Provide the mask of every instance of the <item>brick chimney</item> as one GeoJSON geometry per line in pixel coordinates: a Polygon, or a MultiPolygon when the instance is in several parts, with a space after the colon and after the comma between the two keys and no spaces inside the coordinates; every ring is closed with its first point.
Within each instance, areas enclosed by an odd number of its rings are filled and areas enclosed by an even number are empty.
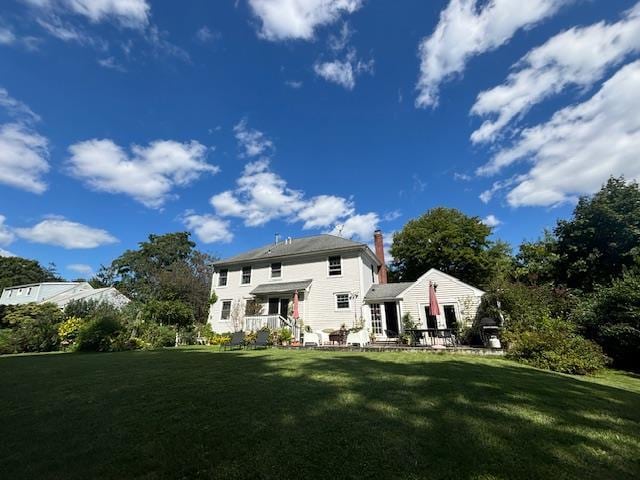
{"type": "Polygon", "coordinates": [[[384,256],[384,251],[383,236],[381,230],[376,230],[374,233],[374,238],[375,252],[378,259],[381,263],[381,266],[378,272],[378,279],[380,284],[387,284],[387,269],[384,256]]]}

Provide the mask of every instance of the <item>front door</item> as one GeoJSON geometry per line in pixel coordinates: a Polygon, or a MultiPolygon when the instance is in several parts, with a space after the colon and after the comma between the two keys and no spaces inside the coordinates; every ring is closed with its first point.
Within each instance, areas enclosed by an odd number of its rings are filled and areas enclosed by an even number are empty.
{"type": "Polygon", "coordinates": [[[386,325],[387,335],[393,334],[397,335],[399,332],[399,327],[397,310],[397,306],[395,302],[385,302],[384,304],[386,321],[386,325]]]}

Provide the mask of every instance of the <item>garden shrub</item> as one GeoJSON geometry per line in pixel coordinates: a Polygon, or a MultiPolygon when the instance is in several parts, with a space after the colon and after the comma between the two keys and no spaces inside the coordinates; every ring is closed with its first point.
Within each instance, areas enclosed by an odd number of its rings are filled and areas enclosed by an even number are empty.
{"type": "Polygon", "coordinates": [[[193,324],[194,320],[194,315],[192,307],[183,302],[174,300],[151,300],[144,305],[141,312],[142,319],[148,322],[155,322],[164,325],[188,326],[193,324]]]}
{"type": "Polygon", "coordinates": [[[585,297],[575,310],[572,316],[580,326],[584,335],[600,344],[603,348],[606,354],[612,358],[615,367],[640,370],[640,273],[636,271],[628,271],[621,278],[613,281],[609,287],[597,287],[593,294],[585,297]]]}
{"type": "Polygon", "coordinates": [[[5,333],[5,339],[10,338],[15,353],[26,352],[43,352],[56,350],[59,344],[58,326],[63,320],[63,314],[56,305],[51,303],[40,304],[30,303],[28,304],[12,306],[7,312],[3,320],[5,324],[10,327],[11,333],[5,333]]]}
{"type": "Polygon", "coordinates": [[[142,325],[139,330],[138,339],[144,343],[143,348],[154,348],[171,347],[175,345],[176,333],[175,329],[169,326],[156,324],[156,323],[149,322],[142,325]]]}
{"type": "Polygon", "coordinates": [[[85,322],[82,318],[74,317],[70,317],[58,326],[58,334],[60,341],[61,345],[65,347],[73,346],[81,329],[85,322]]]}
{"type": "Polygon", "coordinates": [[[419,324],[418,322],[414,321],[412,316],[409,312],[403,315],[401,320],[402,324],[402,329],[401,340],[403,344],[409,345],[411,342],[411,336],[407,331],[418,328],[419,324]]]}
{"type": "Polygon", "coordinates": [[[77,338],[77,351],[83,351],[104,352],[121,350],[126,348],[126,342],[118,338],[122,333],[123,329],[123,325],[117,315],[97,315],[82,327],[77,338]]]}
{"type": "Polygon", "coordinates": [[[507,331],[502,335],[509,345],[507,357],[532,366],[564,373],[584,375],[593,373],[605,366],[606,359],[600,346],[576,333],[576,327],[568,321],[545,316],[535,323],[529,330],[507,331]]]}
{"type": "Polygon", "coordinates": [[[18,353],[15,336],[13,330],[9,329],[0,329],[0,355],[18,353]]]}
{"type": "Polygon", "coordinates": [[[231,340],[232,333],[222,333],[218,334],[214,333],[209,337],[209,344],[212,345],[223,345],[229,343],[231,340]]]}

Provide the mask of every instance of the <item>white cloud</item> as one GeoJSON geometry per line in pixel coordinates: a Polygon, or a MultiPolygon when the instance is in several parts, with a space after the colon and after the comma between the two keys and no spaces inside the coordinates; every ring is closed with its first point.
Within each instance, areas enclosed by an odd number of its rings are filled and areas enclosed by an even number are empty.
{"type": "Polygon", "coordinates": [[[246,164],[243,174],[237,181],[237,188],[233,191],[226,191],[212,197],[210,201],[219,216],[234,216],[243,218],[246,226],[260,226],[276,218],[289,217],[304,206],[302,193],[288,188],[286,181],[276,174],[270,171],[268,159],[246,164]]]}
{"type": "Polygon", "coordinates": [[[263,159],[246,165],[242,175],[237,181],[237,188],[213,196],[210,201],[219,217],[234,217],[243,218],[245,226],[260,226],[274,219],[284,219],[290,222],[303,222],[303,229],[310,229],[328,227],[340,220],[355,213],[352,200],[332,195],[320,195],[306,199],[303,192],[289,188],[286,181],[281,177],[269,169],[270,165],[268,160],[263,159]]]}
{"type": "Polygon", "coordinates": [[[374,231],[376,230],[379,222],[379,217],[376,213],[370,212],[371,213],[354,215],[350,217],[342,223],[335,226],[331,233],[331,234],[349,238],[354,238],[367,243],[373,236],[374,231]]]}
{"type": "Polygon", "coordinates": [[[93,139],[71,145],[69,149],[71,156],[68,161],[68,169],[71,175],[86,182],[91,188],[101,191],[126,194],[150,208],[160,208],[169,199],[176,196],[172,192],[177,187],[184,187],[196,180],[204,173],[218,173],[219,167],[206,163],[207,148],[196,141],[182,143],[169,140],[156,140],[145,147],[136,145],[131,146],[131,156],[122,148],[109,139],[93,139]]]}
{"type": "Polygon", "coordinates": [[[485,121],[480,128],[472,133],[471,138],[474,143],[493,141],[502,129],[515,118],[523,115],[534,105],[572,85],[585,89],[603,78],[609,68],[620,63],[629,55],[640,50],[640,3],[624,14],[624,18],[618,22],[609,24],[602,22],[586,27],[570,29],[555,36],[542,45],[532,50],[517,63],[505,83],[479,94],[471,112],[476,115],[496,117],[492,120],[485,121]]]}
{"type": "Polygon", "coordinates": [[[205,243],[214,243],[218,242],[227,243],[233,240],[233,235],[229,228],[230,226],[229,222],[213,215],[198,215],[192,212],[187,211],[183,219],[184,223],[188,229],[192,230],[201,241],[205,243]]]}
{"type": "Polygon", "coordinates": [[[248,0],[253,12],[259,18],[261,25],[259,35],[263,38],[274,41],[293,39],[311,40],[317,27],[335,22],[344,14],[351,14],[363,5],[364,0],[248,0]]]}
{"type": "Polygon", "coordinates": [[[382,218],[383,220],[388,222],[393,221],[401,217],[403,213],[399,210],[394,210],[384,214],[382,218]]]}
{"type": "Polygon", "coordinates": [[[35,193],[42,193],[48,188],[42,177],[49,170],[48,157],[48,140],[26,126],[18,123],[0,124],[0,182],[10,186],[35,193]]]}
{"type": "Polygon", "coordinates": [[[110,20],[116,20],[121,26],[132,28],[143,28],[149,23],[150,7],[146,0],[23,0],[30,5],[47,13],[65,13],[69,12],[83,16],[95,23],[110,20]]]}
{"type": "Polygon", "coordinates": [[[625,175],[628,179],[640,179],[640,163],[638,159],[638,148],[640,137],[640,60],[625,66],[603,84],[602,88],[591,98],[583,103],[567,107],[555,113],[548,122],[523,130],[513,146],[499,151],[488,164],[478,170],[479,174],[494,174],[518,161],[527,160],[533,165],[528,172],[515,178],[516,186],[507,194],[507,201],[512,206],[548,206],[574,200],[577,195],[591,193],[597,190],[609,176],[625,175]]]}
{"type": "Polygon", "coordinates": [[[356,53],[354,49],[351,49],[342,61],[338,59],[328,62],[317,62],[314,66],[314,70],[317,75],[328,81],[339,85],[351,91],[355,86],[357,77],[364,73],[373,74],[374,67],[374,63],[373,59],[366,62],[356,58],[356,53]]]}
{"type": "Polygon", "coordinates": [[[0,248],[0,257],[14,257],[17,256],[13,253],[4,249],[0,248]]]}
{"type": "Polygon", "coordinates": [[[16,37],[13,32],[9,28],[0,26],[0,44],[6,45],[10,45],[16,41],[16,37]]]}
{"type": "Polygon", "coordinates": [[[304,222],[303,229],[308,229],[326,227],[331,225],[339,219],[350,215],[354,212],[353,203],[345,198],[329,195],[320,195],[309,200],[304,207],[298,213],[297,218],[304,222]]]}
{"type": "Polygon", "coordinates": [[[76,263],[77,264],[72,264],[66,266],[67,270],[77,273],[81,275],[85,278],[89,278],[95,275],[93,268],[89,265],[76,263]]]}
{"type": "Polygon", "coordinates": [[[503,223],[502,222],[502,221],[498,219],[495,215],[491,214],[485,217],[482,221],[482,223],[483,223],[489,227],[496,227],[503,223]]]}
{"type": "Polygon", "coordinates": [[[68,249],[89,249],[118,242],[116,238],[110,234],[105,230],[94,228],[62,218],[57,217],[44,220],[30,228],[16,228],[15,231],[18,236],[33,243],[37,243],[58,246],[68,249]]]}
{"type": "Polygon", "coordinates": [[[10,228],[5,225],[6,216],[0,215],[0,245],[6,246],[10,244],[14,241],[15,237],[14,233],[12,232],[10,228]]]}
{"type": "Polygon", "coordinates": [[[234,133],[240,147],[243,150],[242,157],[253,157],[272,153],[274,149],[273,142],[261,131],[254,129],[248,128],[246,119],[242,119],[239,123],[234,126],[234,133]]]}
{"type": "Polygon", "coordinates": [[[197,30],[196,34],[196,38],[202,43],[209,43],[214,41],[220,38],[221,36],[220,32],[212,31],[208,26],[204,26],[197,30]]]}
{"type": "Polygon", "coordinates": [[[530,28],[555,13],[562,6],[572,0],[529,0],[525,1],[503,0],[489,0],[482,2],[478,0],[451,0],[448,5],[441,13],[438,25],[432,35],[423,39],[419,47],[420,73],[417,86],[418,94],[415,106],[422,107],[437,106],[440,85],[454,76],[463,72],[466,64],[472,57],[495,49],[508,42],[518,30],[530,28]]]}
{"type": "Polygon", "coordinates": [[[4,108],[11,117],[16,118],[21,123],[26,124],[36,122],[40,120],[40,117],[35,113],[24,103],[11,97],[6,89],[0,87],[0,107],[4,108]]]}
{"type": "Polygon", "coordinates": [[[287,80],[286,82],[285,80],[285,85],[289,86],[291,88],[295,89],[299,89],[303,86],[303,82],[301,81],[291,80],[287,80]]]}
{"type": "Polygon", "coordinates": [[[106,57],[108,58],[98,59],[98,64],[103,67],[109,69],[115,70],[121,72],[126,72],[126,69],[120,64],[117,61],[114,57],[106,57]]]}

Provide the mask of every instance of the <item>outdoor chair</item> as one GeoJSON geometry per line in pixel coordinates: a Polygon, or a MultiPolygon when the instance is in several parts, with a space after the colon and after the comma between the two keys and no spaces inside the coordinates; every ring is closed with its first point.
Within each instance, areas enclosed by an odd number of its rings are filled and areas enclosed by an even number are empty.
{"type": "Polygon", "coordinates": [[[258,348],[267,348],[269,344],[270,331],[266,330],[261,330],[257,332],[255,340],[249,346],[255,349],[258,348]]]}
{"type": "Polygon", "coordinates": [[[243,348],[245,341],[245,334],[242,330],[238,332],[234,332],[230,340],[226,343],[221,346],[226,350],[229,349],[239,349],[243,348]]]}

